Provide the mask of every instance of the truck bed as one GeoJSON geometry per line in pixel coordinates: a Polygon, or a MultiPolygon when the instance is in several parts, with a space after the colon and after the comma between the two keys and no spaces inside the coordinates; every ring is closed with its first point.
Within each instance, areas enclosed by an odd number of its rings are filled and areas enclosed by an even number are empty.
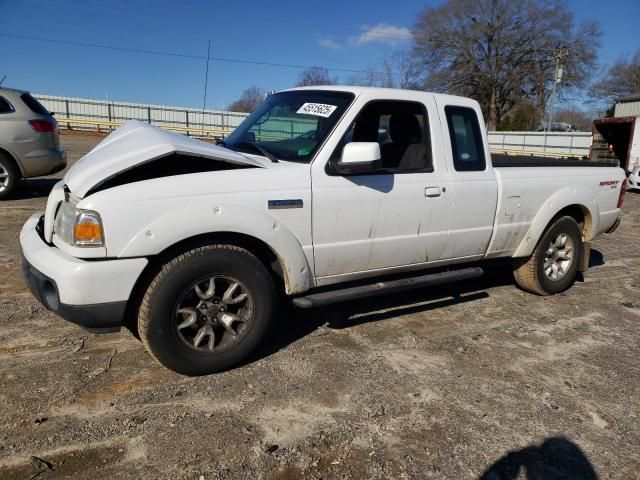
{"type": "Polygon", "coordinates": [[[576,158],[558,158],[538,157],[530,155],[520,155],[492,154],[491,157],[493,166],[501,168],[510,167],[617,167],[619,163],[614,161],[604,162],[598,162],[576,158]]]}

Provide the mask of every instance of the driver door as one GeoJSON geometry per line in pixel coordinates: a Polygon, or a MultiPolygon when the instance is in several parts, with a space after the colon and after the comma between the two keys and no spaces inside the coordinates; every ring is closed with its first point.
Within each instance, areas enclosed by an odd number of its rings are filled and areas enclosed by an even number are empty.
{"type": "Polygon", "coordinates": [[[439,167],[445,162],[434,162],[432,157],[442,149],[432,147],[428,112],[436,110],[431,96],[425,94],[423,102],[407,101],[403,99],[367,102],[362,108],[335,149],[328,162],[314,162],[312,173],[312,227],[316,280],[319,285],[385,273],[400,269],[414,268],[442,258],[447,237],[451,205],[449,172],[439,167]],[[350,175],[339,175],[332,170],[331,164],[339,159],[343,146],[350,141],[378,141],[382,152],[383,170],[350,175]],[[405,143],[412,149],[422,149],[425,157],[417,165],[415,161],[407,163],[403,158],[405,143]],[[404,130],[393,132],[393,119],[403,117],[404,130]],[[415,129],[417,124],[418,129],[412,139],[406,133],[406,128],[415,129]]]}

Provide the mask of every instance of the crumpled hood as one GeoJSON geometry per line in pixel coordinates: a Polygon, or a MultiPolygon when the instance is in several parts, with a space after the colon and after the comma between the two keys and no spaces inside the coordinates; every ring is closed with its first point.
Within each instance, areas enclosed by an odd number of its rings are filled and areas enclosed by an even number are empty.
{"type": "Polygon", "coordinates": [[[82,198],[95,186],[116,175],[157,158],[176,153],[199,156],[209,158],[213,161],[221,161],[236,164],[241,164],[264,168],[268,168],[271,162],[255,157],[249,157],[237,152],[155,127],[139,121],[129,121],[108,136],[68,170],[63,180],[74,196],[82,198]]]}

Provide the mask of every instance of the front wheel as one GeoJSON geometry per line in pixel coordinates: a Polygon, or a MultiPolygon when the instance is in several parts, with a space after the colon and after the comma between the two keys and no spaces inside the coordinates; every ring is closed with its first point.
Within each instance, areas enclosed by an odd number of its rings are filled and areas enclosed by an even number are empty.
{"type": "Polygon", "coordinates": [[[572,217],[565,216],[558,219],[548,227],[530,257],[522,259],[516,259],[514,271],[514,277],[517,283],[523,290],[540,295],[550,295],[562,292],[568,288],[574,283],[583,246],[579,225],[572,217]]]}
{"type": "Polygon", "coordinates": [[[238,247],[226,245],[213,245],[193,249],[176,257],[165,265],[152,281],[142,300],[138,317],[138,329],[143,343],[152,356],[165,367],[182,374],[191,375],[203,375],[227,369],[238,364],[259,344],[266,334],[274,316],[276,294],[272,278],[263,264],[248,251],[238,247]]]}

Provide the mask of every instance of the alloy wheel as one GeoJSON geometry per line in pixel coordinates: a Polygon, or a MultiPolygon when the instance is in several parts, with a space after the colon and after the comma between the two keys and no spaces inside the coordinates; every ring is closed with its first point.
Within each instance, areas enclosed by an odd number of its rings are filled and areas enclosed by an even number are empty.
{"type": "Polygon", "coordinates": [[[573,261],[574,247],[574,243],[570,236],[565,233],[560,233],[551,241],[545,253],[544,262],[544,271],[546,276],[551,280],[556,281],[560,280],[566,275],[570,268],[573,261]]]}
{"type": "Polygon", "coordinates": [[[225,350],[238,343],[247,331],[254,314],[254,299],[250,291],[239,280],[226,276],[216,275],[197,282],[189,287],[182,296],[177,305],[175,312],[175,328],[179,338],[187,346],[200,352],[211,353],[225,350]]]}

